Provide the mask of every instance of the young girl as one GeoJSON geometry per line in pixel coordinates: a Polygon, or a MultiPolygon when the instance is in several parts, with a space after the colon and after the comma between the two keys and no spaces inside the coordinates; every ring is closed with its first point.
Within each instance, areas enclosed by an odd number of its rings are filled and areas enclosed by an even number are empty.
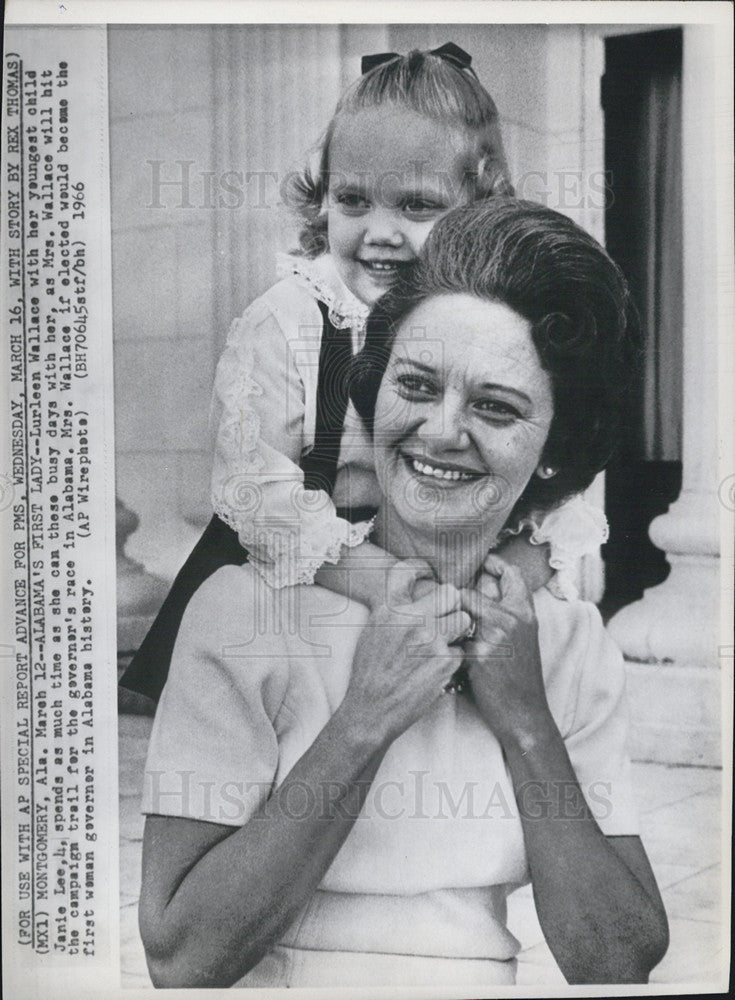
{"type": "MultiPolygon", "coordinates": [[[[281,280],[253,303],[232,327],[216,374],[215,397],[220,414],[212,480],[213,521],[177,579],[161,613],[121,683],[156,698],[164,682],[179,622],[191,594],[220,564],[249,560],[273,588],[317,582],[372,607],[384,599],[383,581],[396,560],[369,542],[371,510],[379,501],[370,441],[348,398],[345,377],[350,358],[361,348],[368,311],[412,264],[436,220],[454,207],[483,198],[512,194],[494,102],[472,71],[470,56],[451,42],[434,51],[364,57],[362,77],[343,95],[325,134],[317,170],[305,172],[292,187],[291,200],[304,219],[300,253],[280,257],[281,280]]],[[[575,558],[605,541],[605,517],[579,500],[564,505],[538,523],[527,519],[515,527],[519,538],[502,543],[503,557],[519,565],[532,590],[548,581],[551,567],[557,571],[552,584],[568,593],[575,558]]],[[[431,503],[431,480],[459,474],[456,470],[431,465],[427,454],[425,494],[412,502],[431,503]]],[[[557,470],[548,466],[539,474],[551,478],[557,470]]]]}

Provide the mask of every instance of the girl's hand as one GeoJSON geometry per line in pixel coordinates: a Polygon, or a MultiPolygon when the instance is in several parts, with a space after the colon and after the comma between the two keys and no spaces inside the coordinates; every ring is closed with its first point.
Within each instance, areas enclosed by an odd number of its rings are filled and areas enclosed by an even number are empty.
{"type": "MultiPolygon", "coordinates": [[[[518,569],[529,591],[534,592],[547,584],[552,577],[554,572],[549,564],[550,548],[548,544],[531,544],[528,532],[524,531],[519,535],[513,536],[505,541],[498,551],[504,561],[518,569]]],[[[485,571],[481,578],[481,584],[488,575],[485,571]]]]}
{"type": "Polygon", "coordinates": [[[430,594],[434,594],[440,586],[437,581],[429,564],[419,560],[407,561],[416,564],[419,571],[413,582],[411,590],[411,596],[414,601],[418,600],[430,594]]]}
{"type": "Polygon", "coordinates": [[[489,555],[485,561],[485,570],[497,579],[500,590],[500,601],[493,601],[478,590],[462,590],[462,605],[475,622],[474,634],[463,643],[473,697],[481,714],[502,744],[510,740],[520,741],[525,745],[539,737],[552,722],[544,687],[539,650],[537,621],[528,590],[518,569],[507,564],[496,555],[489,555]]]}
{"type": "Polygon", "coordinates": [[[417,599],[435,591],[438,586],[432,569],[428,562],[419,558],[399,560],[392,557],[389,565],[376,565],[375,570],[372,574],[370,591],[363,601],[373,614],[384,606],[391,607],[395,599],[405,600],[404,588],[398,586],[397,581],[405,576],[409,590],[410,599],[417,599]]]}
{"type": "Polygon", "coordinates": [[[442,696],[444,687],[461,664],[463,653],[461,646],[451,646],[470,628],[471,620],[461,606],[462,600],[459,591],[451,585],[434,586],[431,591],[416,600],[411,596],[415,582],[426,571],[422,563],[401,562],[388,572],[386,601],[372,612],[359,640],[353,660],[351,678],[340,711],[350,713],[351,723],[369,739],[391,742],[429,709],[442,696]]]}
{"type": "MultiPolygon", "coordinates": [[[[483,564],[482,570],[473,589],[479,592],[480,594],[494,602],[499,602],[501,598],[500,586],[497,575],[487,570],[483,564]]],[[[486,560],[492,558],[489,555],[486,560]]]]}
{"type": "MultiPolygon", "coordinates": [[[[397,574],[392,578],[387,570],[382,570],[383,586],[372,593],[367,603],[371,612],[375,612],[384,605],[390,608],[397,597],[401,601],[405,600],[402,590],[396,590],[396,581],[400,578],[400,574],[406,573],[411,600],[416,601],[431,594],[435,595],[440,586],[436,580],[434,572],[429,563],[421,559],[415,559],[395,560],[390,569],[397,574]]],[[[495,579],[487,577],[493,581],[491,585],[494,589],[489,596],[499,593],[495,579]]]]}

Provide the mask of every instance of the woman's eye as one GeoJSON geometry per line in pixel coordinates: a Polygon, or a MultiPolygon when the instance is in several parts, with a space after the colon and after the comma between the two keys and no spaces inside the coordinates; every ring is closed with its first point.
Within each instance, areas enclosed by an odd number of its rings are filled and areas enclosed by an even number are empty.
{"type": "Polygon", "coordinates": [[[520,414],[518,410],[510,404],[503,401],[495,400],[482,400],[475,404],[476,408],[489,417],[505,422],[509,422],[519,418],[520,414]]]}
{"type": "Polygon", "coordinates": [[[432,381],[424,377],[417,375],[404,374],[396,377],[396,383],[400,389],[404,390],[404,394],[425,397],[435,392],[436,388],[432,381]]]}

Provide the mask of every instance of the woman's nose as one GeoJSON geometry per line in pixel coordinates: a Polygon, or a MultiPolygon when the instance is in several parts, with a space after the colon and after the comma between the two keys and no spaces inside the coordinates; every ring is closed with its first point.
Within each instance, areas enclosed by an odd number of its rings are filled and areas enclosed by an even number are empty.
{"type": "Polygon", "coordinates": [[[405,238],[400,223],[400,219],[392,212],[382,209],[376,209],[370,213],[364,235],[364,242],[368,244],[387,245],[398,247],[403,245],[405,238]]]}
{"type": "Polygon", "coordinates": [[[433,453],[435,457],[439,457],[438,451],[442,449],[463,450],[470,445],[470,435],[465,423],[464,416],[461,406],[455,405],[445,399],[443,402],[429,406],[422,422],[417,431],[419,438],[427,445],[427,454],[433,453]]]}

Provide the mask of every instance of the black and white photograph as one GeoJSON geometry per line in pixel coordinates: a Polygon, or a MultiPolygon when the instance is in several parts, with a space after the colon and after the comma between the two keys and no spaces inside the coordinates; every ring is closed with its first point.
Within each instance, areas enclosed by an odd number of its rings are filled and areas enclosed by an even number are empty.
{"type": "Polygon", "coordinates": [[[462,997],[693,994],[727,991],[730,961],[733,453],[732,7],[715,3],[586,3],[432,5],[425,24],[393,6],[290,4],[290,15],[244,4],[193,5],[198,15],[95,16],[35,24],[15,14],[4,41],[3,168],[4,379],[9,388],[0,467],[0,524],[10,572],[3,588],[3,938],[6,996],[153,996],[156,989],[261,989],[269,995],[462,997]]]}

